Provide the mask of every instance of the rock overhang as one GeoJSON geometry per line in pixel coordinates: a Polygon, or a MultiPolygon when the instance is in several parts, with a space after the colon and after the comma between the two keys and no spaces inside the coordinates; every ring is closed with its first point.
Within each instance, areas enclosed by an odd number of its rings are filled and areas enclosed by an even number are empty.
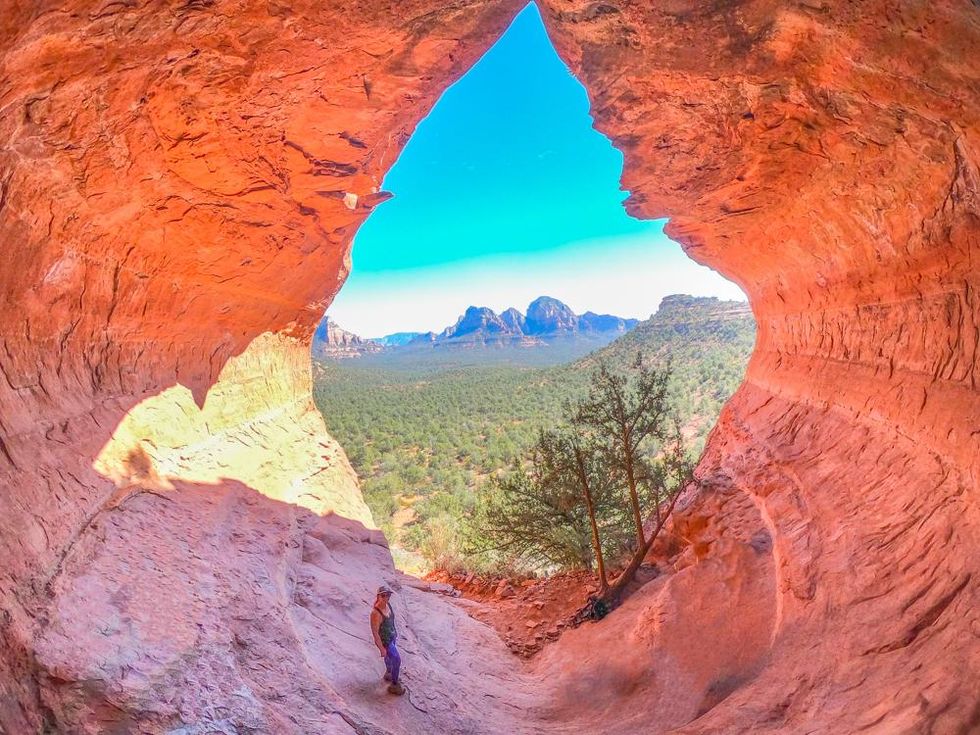
{"type": "MultiPolygon", "coordinates": [[[[792,5],[765,1],[645,5],[554,0],[539,5],[556,48],[589,91],[596,125],[624,152],[629,212],[643,219],[671,215],[668,231],[693,257],[738,282],[750,297],[760,333],[745,385],[730,402],[702,460],[702,473],[736,486],[757,508],[773,538],[778,612],[770,667],[684,731],[796,731],[816,723],[832,730],[951,731],[976,724],[975,655],[977,578],[970,566],[978,534],[980,251],[980,70],[969,52],[980,43],[980,13],[966,1],[885,11],[887,3],[792,5]],[[890,705],[869,702],[888,690],[890,705]]],[[[324,444],[316,469],[336,462],[331,490],[357,504],[357,488],[310,407],[305,342],[348,270],[350,242],[398,151],[436,99],[492,43],[523,3],[479,2],[457,7],[417,1],[400,7],[303,2],[109,5],[94,11],[66,0],[41,7],[18,3],[0,28],[0,75],[9,80],[0,100],[0,231],[15,267],[0,274],[5,332],[0,385],[3,493],[0,544],[10,563],[0,581],[4,617],[3,722],[13,732],[51,717],[64,728],[92,722],[91,705],[63,691],[36,629],[98,556],[97,528],[122,507],[138,528],[146,497],[119,496],[118,478],[97,462],[120,426],[130,433],[155,397],[172,434],[169,468],[187,465],[185,477],[167,475],[198,507],[195,480],[239,477],[262,485],[261,471],[221,470],[220,448],[209,452],[208,468],[191,468],[202,441],[244,443],[290,481],[269,482],[266,498],[294,501],[311,469],[278,450],[300,425],[311,445],[324,444]],[[185,385],[206,415],[209,390],[218,392],[223,436],[170,393],[185,385]],[[244,405],[251,394],[267,411],[244,405]]],[[[145,481],[150,469],[139,464],[121,489],[145,481]]],[[[154,442],[148,429],[133,442],[154,442]]]]}

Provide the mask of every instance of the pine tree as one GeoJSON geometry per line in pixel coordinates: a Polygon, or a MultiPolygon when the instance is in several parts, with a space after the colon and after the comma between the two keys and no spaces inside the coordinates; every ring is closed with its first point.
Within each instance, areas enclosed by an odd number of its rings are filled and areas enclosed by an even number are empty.
{"type": "Polygon", "coordinates": [[[673,409],[669,389],[671,371],[669,362],[662,368],[644,365],[642,355],[638,353],[631,370],[615,373],[602,361],[591,378],[588,396],[578,403],[571,418],[573,426],[584,435],[589,436],[593,446],[606,455],[608,465],[625,490],[635,534],[635,547],[627,565],[602,594],[603,601],[614,606],[626,585],[633,579],[643,560],[666,523],[684,486],[691,477],[693,466],[688,459],[679,421],[673,409]],[[652,526],[648,535],[644,526],[644,517],[651,515],[652,526]]]}

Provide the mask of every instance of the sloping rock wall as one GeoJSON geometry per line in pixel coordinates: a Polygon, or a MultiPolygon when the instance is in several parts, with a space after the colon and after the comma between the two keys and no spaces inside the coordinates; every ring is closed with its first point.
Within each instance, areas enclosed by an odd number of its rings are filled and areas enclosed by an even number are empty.
{"type": "MultiPolygon", "coordinates": [[[[516,2],[314,2],[310,0],[133,0],[110,2],[7,0],[0,17],[0,314],[3,324],[0,370],[0,723],[7,731],[133,729],[297,729],[321,716],[336,731],[376,732],[315,703],[290,724],[265,709],[277,686],[253,673],[282,650],[274,670],[288,673],[306,633],[276,627],[295,593],[289,544],[301,543],[296,506],[368,519],[352,476],[309,403],[307,347],[313,327],[346,275],[352,233],[384,195],[380,179],[440,92],[484,51],[521,5],[516,2]],[[235,635],[247,588],[271,610],[266,621],[235,635]],[[228,519],[252,504],[262,508],[242,535],[228,519]],[[82,615],[99,620],[102,633],[77,628],[82,615]],[[245,689],[211,688],[222,674],[245,689]],[[183,707],[153,698],[185,692],[183,707]],[[186,605],[162,605],[179,588],[186,605]]],[[[978,585],[980,398],[978,390],[980,198],[980,13],[974,3],[687,1],[648,3],[545,0],[542,13],[559,51],[590,91],[597,126],[624,152],[630,211],[642,217],[672,216],[671,231],[692,256],[739,282],[750,296],[760,333],[745,384],[727,408],[700,469],[704,480],[745,492],[772,533],[776,598],[769,664],[687,727],[689,732],[968,732],[980,727],[978,585]]],[[[330,667],[304,677],[300,700],[330,702],[330,667]]],[[[333,571],[365,554],[352,548],[322,562],[333,571]]],[[[416,732],[424,716],[394,730],[416,732]]],[[[337,594],[333,610],[355,604],[337,594]]]]}
{"type": "Polygon", "coordinates": [[[673,216],[668,230],[693,257],[737,281],[749,294],[760,332],[745,384],[727,407],[701,468],[707,477],[723,473],[755,497],[772,527],[779,570],[779,625],[771,664],[760,679],[690,728],[691,732],[793,731],[958,732],[980,728],[980,697],[973,682],[980,667],[978,568],[980,451],[980,66],[969,51],[980,39],[980,11],[970,3],[663,3],[655,5],[548,2],[555,42],[591,91],[597,125],[625,152],[629,210],[640,217],[673,216]]]}
{"type": "Polygon", "coordinates": [[[974,683],[980,668],[980,569],[976,562],[980,525],[980,118],[980,66],[970,51],[980,40],[980,12],[974,3],[817,2],[813,3],[737,2],[598,3],[546,1],[553,40],[590,91],[597,125],[625,154],[629,210],[640,217],[672,216],[668,231],[692,257],[738,282],[749,295],[758,325],[757,344],[744,385],[729,404],[700,467],[704,477],[732,480],[755,498],[772,529],[778,566],[779,620],[771,663],[764,674],[684,732],[966,732],[980,728],[980,696],[974,683]]]}
{"type": "MultiPolygon", "coordinates": [[[[399,3],[397,9],[360,3],[280,2],[6,2],[0,15],[0,229],[4,260],[0,273],[0,312],[3,320],[0,395],[0,723],[15,734],[49,725],[72,729],[73,716],[47,703],[37,645],[77,550],[85,547],[106,513],[130,513],[127,493],[145,488],[167,495],[190,519],[196,502],[181,489],[236,481],[257,494],[370,522],[352,473],[312,405],[309,387],[309,338],[349,268],[349,245],[355,229],[385,195],[377,190],[382,176],[439,93],[477,59],[516,11],[516,4],[399,3]]],[[[75,671],[60,667],[58,677],[77,680],[93,674],[82,659],[75,671]]],[[[167,538],[167,527],[147,518],[146,536],[167,538]]],[[[188,643],[187,655],[208,645],[205,639],[188,643]]],[[[146,551],[138,545],[128,552],[137,560],[146,551]]]]}

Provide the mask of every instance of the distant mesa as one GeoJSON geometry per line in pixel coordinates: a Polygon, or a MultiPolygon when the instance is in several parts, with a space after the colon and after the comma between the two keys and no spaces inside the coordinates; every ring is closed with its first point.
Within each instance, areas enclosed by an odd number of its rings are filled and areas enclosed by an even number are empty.
{"type": "Polygon", "coordinates": [[[648,357],[655,358],[682,350],[702,350],[711,344],[744,345],[749,351],[755,335],[755,321],[749,304],[744,301],[724,301],[714,297],[697,297],[686,295],[672,295],[663,298],[657,311],[649,318],[640,322],[621,339],[616,340],[603,349],[585,357],[580,363],[590,367],[598,360],[621,365],[634,359],[638,351],[648,357]]]}
{"type": "MultiPolygon", "coordinates": [[[[456,322],[439,333],[400,332],[373,339],[364,339],[341,328],[328,318],[318,328],[314,338],[313,352],[315,357],[348,358],[384,352],[439,348],[515,347],[526,348],[545,347],[556,344],[583,344],[588,349],[597,349],[630,332],[640,324],[640,320],[587,311],[579,316],[566,304],[552,297],[542,296],[531,302],[524,313],[512,307],[499,314],[487,307],[469,306],[456,322]]],[[[659,324],[676,319],[686,324],[700,315],[717,318],[719,310],[727,315],[744,313],[750,315],[748,304],[741,302],[720,302],[715,298],[674,295],[663,298],[657,314],[659,324]]]]}
{"type": "Polygon", "coordinates": [[[599,314],[589,311],[579,317],[579,330],[583,331],[604,332],[615,331],[623,333],[632,329],[639,323],[639,320],[631,318],[626,319],[611,315],[599,314]]]}
{"type": "Polygon", "coordinates": [[[546,345],[557,340],[584,337],[607,342],[634,327],[639,321],[610,315],[600,315],[590,312],[579,316],[566,304],[552,297],[541,296],[530,303],[525,314],[512,307],[499,314],[486,307],[470,306],[454,325],[441,332],[434,341],[436,346],[515,346],[532,347],[546,345]]]}
{"type": "Polygon", "coordinates": [[[683,324],[691,324],[701,320],[715,320],[738,319],[746,317],[752,318],[751,308],[747,301],[723,301],[715,297],[697,297],[686,295],[671,295],[663,298],[656,314],[658,321],[665,324],[674,321],[683,324]]]}
{"type": "Polygon", "coordinates": [[[377,341],[364,339],[357,335],[342,329],[327,316],[320,324],[314,334],[312,350],[314,357],[344,358],[359,357],[365,354],[376,353],[386,348],[377,341]]]}
{"type": "Polygon", "coordinates": [[[431,346],[437,340],[438,336],[435,332],[431,332],[419,333],[405,345],[410,347],[431,346]]]}
{"type": "Polygon", "coordinates": [[[415,339],[423,334],[419,332],[399,332],[372,339],[372,341],[376,342],[385,347],[398,347],[407,345],[415,339]]]}

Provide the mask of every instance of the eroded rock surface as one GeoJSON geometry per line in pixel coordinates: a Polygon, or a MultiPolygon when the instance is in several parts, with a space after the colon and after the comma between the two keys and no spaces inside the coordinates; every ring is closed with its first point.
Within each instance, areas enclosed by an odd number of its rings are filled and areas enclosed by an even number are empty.
{"type": "Polygon", "coordinates": [[[980,13],[975,4],[673,2],[653,4],[564,2],[547,2],[554,42],[591,91],[596,124],[625,152],[629,210],[641,217],[672,216],[668,231],[695,258],[737,281],[749,295],[759,330],[745,384],[729,404],[700,467],[704,477],[732,481],[755,499],[771,528],[778,568],[779,620],[770,663],[762,674],[684,732],[970,732],[980,727],[980,693],[973,682],[980,670],[980,569],[975,561],[980,530],[980,260],[980,65],[968,50],[980,41],[980,13]]]}
{"type": "Polygon", "coordinates": [[[357,625],[371,585],[391,572],[385,549],[329,511],[368,520],[351,473],[309,405],[308,348],[311,331],[346,274],[352,232],[385,196],[378,183],[436,96],[483,52],[521,6],[516,2],[324,2],[7,0],[0,17],[0,310],[4,325],[0,359],[0,726],[8,731],[303,732],[601,731],[963,733],[980,728],[979,512],[980,458],[980,214],[980,12],[972,2],[595,2],[543,0],[542,13],[559,51],[590,91],[597,125],[624,151],[633,214],[672,217],[670,231],[694,257],[739,282],[749,294],[760,332],[745,384],[726,409],[698,471],[709,492],[742,494],[727,503],[765,526],[772,546],[763,553],[717,526],[696,563],[644,589],[618,614],[627,650],[608,639],[614,629],[593,625],[553,647],[552,669],[512,670],[494,638],[439,597],[409,591],[413,652],[437,702],[377,700],[357,625]],[[550,671],[573,688],[580,653],[587,652],[605,697],[590,707],[549,687],[550,671]],[[724,600],[739,600],[732,579],[760,592],[758,610],[736,607],[695,627],[680,609],[724,610],[724,600]]]}
{"type": "MultiPolygon", "coordinates": [[[[398,8],[307,3],[23,3],[13,0],[0,13],[0,227],[5,259],[0,272],[0,311],[4,321],[0,387],[0,601],[0,722],[12,732],[82,727],[83,715],[47,706],[45,665],[35,652],[75,546],[86,541],[129,482],[165,490],[182,480],[210,484],[232,478],[271,498],[368,519],[352,475],[312,406],[309,394],[309,337],[346,274],[352,231],[386,195],[377,189],[382,175],[438,94],[482,53],[516,10],[516,4],[487,3],[447,8],[438,3],[400,3],[398,8]]],[[[92,672],[81,658],[57,675],[76,682],[92,672]]],[[[138,560],[145,551],[138,544],[124,553],[138,560]]],[[[191,641],[187,656],[207,645],[191,641]]]]}

